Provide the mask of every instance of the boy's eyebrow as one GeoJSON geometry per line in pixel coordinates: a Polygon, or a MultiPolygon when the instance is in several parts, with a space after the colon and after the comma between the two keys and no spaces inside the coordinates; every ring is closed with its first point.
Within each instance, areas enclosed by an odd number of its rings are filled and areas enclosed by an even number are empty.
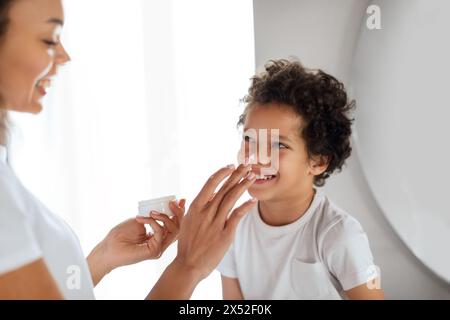
{"type": "Polygon", "coordinates": [[[279,135],[280,140],[285,140],[291,142],[291,139],[289,137],[281,135],[279,135]]]}

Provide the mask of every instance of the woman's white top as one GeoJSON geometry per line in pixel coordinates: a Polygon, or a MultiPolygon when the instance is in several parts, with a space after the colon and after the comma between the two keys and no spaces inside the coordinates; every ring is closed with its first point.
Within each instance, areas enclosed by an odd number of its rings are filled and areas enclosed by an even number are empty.
{"type": "Polygon", "coordinates": [[[93,283],[87,263],[79,243],[78,239],[69,226],[61,219],[52,213],[29,192],[20,182],[6,162],[6,148],[0,145],[0,276],[20,268],[37,260],[43,259],[65,299],[94,299],[93,283]]]}

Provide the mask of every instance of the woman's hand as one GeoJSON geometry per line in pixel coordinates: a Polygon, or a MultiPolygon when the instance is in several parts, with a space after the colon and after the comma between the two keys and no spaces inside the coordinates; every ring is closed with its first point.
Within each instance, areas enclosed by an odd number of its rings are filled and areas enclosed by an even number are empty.
{"type": "Polygon", "coordinates": [[[176,201],[171,202],[169,206],[174,215],[171,219],[165,215],[152,212],[150,218],[138,217],[126,220],[112,229],[103,241],[98,244],[87,258],[94,284],[95,285],[108,273],[114,269],[119,267],[136,263],[146,260],[159,258],[167,248],[171,244],[177,239],[184,213],[185,200],[183,199],[177,205],[176,201]],[[147,234],[145,224],[149,224],[155,233],[147,234]],[[159,225],[156,220],[161,221],[163,225],[159,225]]]}
{"type": "Polygon", "coordinates": [[[149,219],[141,216],[136,217],[137,222],[142,225],[149,224],[152,228],[154,232],[154,235],[149,237],[147,244],[149,253],[152,257],[151,259],[156,259],[160,257],[170,244],[177,240],[181,223],[183,219],[185,210],[185,199],[181,199],[178,205],[176,201],[171,201],[169,205],[170,209],[174,215],[170,218],[164,214],[152,211],[149,219]],[[157,223],[156,220],[162,222],[163,226],[157,223]]]}
{"type": "Polygon", "coordinates": [[[198,283],[213,271],[222,259],[234,238],[236,228],[240,220],[256,203],[256,198],[246,202],[229,214],[236,202],[241,196],[254,182],[256,178],[253,173],[249,173],[252,167],[242,165],[236,170],[231,166],[222,169],[215,173],[207,182],[201,191],[192,203],[182,223],[178,243],[177,257],[165,271],[150,293],[147,298],[154,299],[188,299],[198,283]],[[214,191],[227,176],[230,176],[217,193],[214,191]]]}

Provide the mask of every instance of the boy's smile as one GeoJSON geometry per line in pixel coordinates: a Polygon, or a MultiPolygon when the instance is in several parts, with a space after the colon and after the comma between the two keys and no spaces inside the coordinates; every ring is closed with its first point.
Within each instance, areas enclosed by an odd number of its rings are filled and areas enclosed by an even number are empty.
{"type": "Polygon", "coordinates": [[[256,174],[257,178],[255,182],[254,181],[255,188],[264,187],[268,187],[273,184],[277,182],[276,181],[278,177],[278,173],[274,175],[266,175],[259,173],[260,169],[255,165],[256,166],[252,166],[252,172],[256,174]]]}
{"type": "Polygon", "coordinates": [[[265,184],[271,182],[273,182],[277,176],[278,175],[257,175],[257,180],[254,182],[257,184],[265,184]]]}

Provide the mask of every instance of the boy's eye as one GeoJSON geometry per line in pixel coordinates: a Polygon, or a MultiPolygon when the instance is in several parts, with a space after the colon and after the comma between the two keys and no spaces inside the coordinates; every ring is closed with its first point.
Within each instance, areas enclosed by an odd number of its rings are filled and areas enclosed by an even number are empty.
{"type": "Polygon", "coordinates": [[[275,143],[274,142],[273,147],[281,149],[288,149],[288,146],[282,143],[275,143]]]}

